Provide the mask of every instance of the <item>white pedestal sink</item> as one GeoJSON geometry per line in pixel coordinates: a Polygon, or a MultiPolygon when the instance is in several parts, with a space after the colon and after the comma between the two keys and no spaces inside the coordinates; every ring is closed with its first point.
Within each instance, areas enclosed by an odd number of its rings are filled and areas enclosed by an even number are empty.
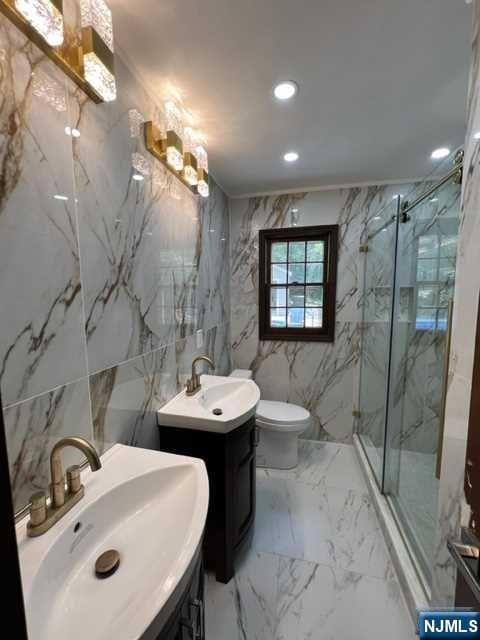
{"type": "Polygon", "coordinates": [[[169,616],[169,604],[199,549],[205,524],[208,506],[208,479],[204,464],[201,460],[116,445],[102,457],[103,469],[93,474],[87,470],[81,475],[85,486],[85,497],[51,529],[39,538],[26,537],[26,518],[16,526],[27,618],[29,640],[137,640],[154,624],[162,626],[162,616],[169,616]],[[120,555],[120,567],[111,577],[101,580],[96,577],[94,568],[97,557],[107,549],[116,549],[120,555]]]}
{"type": "Polygon", "coordinates": [[[260,398],[260,391],[256,383],[251,380],[211,375],[201,375],[201,390],[189,397],[184,390],[158,411],[158,420],[160,425],[222,433],[227,433],[244,424],[254,415],[260,398]]]}

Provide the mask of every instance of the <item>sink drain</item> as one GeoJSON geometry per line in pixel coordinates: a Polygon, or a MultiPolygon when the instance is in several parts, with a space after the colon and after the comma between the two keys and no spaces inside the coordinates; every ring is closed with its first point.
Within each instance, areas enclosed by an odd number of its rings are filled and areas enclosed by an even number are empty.
{"type": "Polygon", "coordinates": [[[101,579],[107,578],[111,576],[116,572],[120,565],[120,553],[116,550],[112,549],[105,552],[100,555],[97,559],[95,563],[95,573],[98,578],[101,579]]]}
{"type": "Polygon", "coordinates": [[[223,410],[219,408],[214,408],[212,412],[214,415],[219,416],[223,414],[223,410]]]}

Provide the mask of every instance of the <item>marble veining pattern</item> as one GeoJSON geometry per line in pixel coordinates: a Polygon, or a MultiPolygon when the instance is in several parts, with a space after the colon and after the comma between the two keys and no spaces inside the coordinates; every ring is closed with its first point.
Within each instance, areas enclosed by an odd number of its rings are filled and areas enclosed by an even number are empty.
{"type": "Polygon", "coordinates": [[[306,438],[349,443],[352,439],[353,427],[352,411],[357,402],[358,393],[357,386],[361,331],[361,300],[363,259],[359,249],[365,226],[378,211],[385,208],[400,187],[396,186],[347,189],[235,200],[231,204],[231,303],[232,353],[234,366],[251,369],[265,399],[289,401],[303,405],[312,413],[313,420],[312,427],[302,436],[306,438]],[[339,224],[340,231],[336,313],[336,335],[334,343],[287,343],[274,341],[260,342],[258,336],[258,231],[265,228],[288,227],[293,225],[304,226],[323,224],[339,224]]]}
{"type": "Polygon", "coordinates": [[[46,60],[33,45],[26,45],[23,37],[1,17],[0,22],[0,82],[2,98],[0,110],[0,294],[2,301],[0,341],[0,380],[4,404],[11,404],[42,393],[59,385],[85,376],[87,372],[83,344],[81,313],[81,288],[79,264],[79,252],[74,201],[74,184],[71,166],[71,142],[63,130],[68,123],[68,111],[56,109],[47,92],[35,91],[34,78],[47,78],[65,105],[67,98],[67,88],[62,74],[46,60]]]}
{"type": "Polygon", "coordinates": [[[378,523],[372,507],[368,506],[367,492],[352,446],[304,441],[302,445],[298,470],[289,472],[258,470],[258,500],[256,529],[253,546],[238,563],[236,575],[227,586],[217,583],[212,575],[208,575],[206,595],[207,636],[212,640],[338,640],[371,640],[383,638],[385,633],[378,619],[388,621],[389,637],[398,640],[413,640],[415,633],[394,574],[390,566],[382,535],[378,533],[376,548],[358,543],[369,538],[369,532],[378,531],[378,523]],[[355,558],[337,557],[333,554],[315,558],[300,552],[299,546],[291,543],[293,531],[299,540],[311,540],[313,549],[332,542],[328,529],[339,538],[336,550],[340,547],[355,549],[355,558]],[[321,519],[307,517],[299,497],[310,495],[309,512],[329,501],[333,508],[325,510],[321,519]],[[267,508],[277,486],[281,494],[285,485],[290,488],[278,502],[274,513],[267,508]],[[343,515],[339,520],[334,507],[340,495],[351,497],[342,505],[343,515]],[[353,468],[342,478],[338,465],[349,461],[353,468]],[[380,569],[380,557],[384,566],[380,569]]]}
{"type": "MultiPolygon", "coordinates": [[[[230,372],[229,289],[230,285],[228,200],[212,178],[210,199],[197,198],[145,151],[141,122],[158,117],[157,103],[117,54],[116,58],[117,101],[96,106],[2,16],[0,18],[0,193],[0,380],[6,425],[15,506],[20,509],[34,490],[45,489],[48,481],[48,453],[57,438],[74,433],[95,441],[101,451],[114,442],[157,448],[160,440],[154,412],[180,390],[194,354],[207,353],[215,359],[218,374],[230,372]],[[195,335],[200,328],[204,333],[204,347],[197,349],[195,335]],[[140,169],[145,177],[141,182],[132,179],[140,169]],[[80,137],[68,135],[69,127],[79,130],[80,137]]],[[[79,19],[77,0],[63,0],[69,21],[79,19]]]]}

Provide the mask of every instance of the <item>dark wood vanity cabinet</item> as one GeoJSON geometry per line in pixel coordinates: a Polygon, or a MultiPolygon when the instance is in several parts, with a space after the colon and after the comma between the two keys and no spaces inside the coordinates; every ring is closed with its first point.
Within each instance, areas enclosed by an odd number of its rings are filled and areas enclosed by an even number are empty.
{"type": "Polygon", "coordinates": [[[160,426],[160,446],[163,451],[200,458],[205,462],[209,478],[210,500],[204,542],[204,555],[206,567],[215,572],[217,581],[226,583],[234,576],[234,559],[237,554],[251,539],[255,515],[256,495],[256,448],[257,442],[255,421],[254,417],[245,424],[226,434],[217,433],[164,426],[160,426]]]}

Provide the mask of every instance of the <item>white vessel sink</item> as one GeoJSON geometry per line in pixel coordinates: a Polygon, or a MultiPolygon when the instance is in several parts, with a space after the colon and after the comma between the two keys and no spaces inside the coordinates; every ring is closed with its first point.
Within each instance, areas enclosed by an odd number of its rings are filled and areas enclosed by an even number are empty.
{"type": "Polygon", "coordinates": [[[166,616],[170,598],[188,570],[199,546],[204,528],[208,506],[208,479],[203,461],[120,445],[116,445],[102,457],[102,469],[95,473],[87,471],[81,474],[85,487],[85,497],[42,537],[30,538],[26,536],[26,518],[16,526],[28,627],[29,640],[137,640],[148,629],[154,620],[159,624],[163,610],[166,616]],[[95,576],[94,565],[99,555],[110,548],[120,552],[120,567],[110,578],[99,579],[95,576]]]}
{"type": "Polygon", "coordinates": [[[201,388],[195,395],[187,396],[185,389],[158,411],[159,425],[223,433],[227,433],[240,426],[255,414],[256,408],[260,398],[260,391],[258,387],[253,381],[228,377],[208,375],[201,375],[201,388]]]}

